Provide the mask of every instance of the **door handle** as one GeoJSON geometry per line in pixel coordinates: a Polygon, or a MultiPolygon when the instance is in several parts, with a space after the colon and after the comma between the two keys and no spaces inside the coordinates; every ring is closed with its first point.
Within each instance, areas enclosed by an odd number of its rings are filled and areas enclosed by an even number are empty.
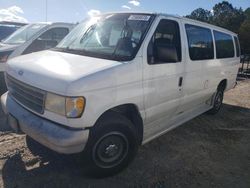
{"type": "Polygon", "coordinates": [[[181,87],[182,86],[183,78],[184,77],[180,77],[179,80],[178,86],[181,87]]]}

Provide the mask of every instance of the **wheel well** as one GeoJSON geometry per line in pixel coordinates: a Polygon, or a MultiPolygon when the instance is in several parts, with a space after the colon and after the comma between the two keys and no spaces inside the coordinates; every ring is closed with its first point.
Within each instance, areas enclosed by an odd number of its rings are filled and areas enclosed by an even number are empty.
{"type": "Polygon", "coordinates": [[[217,90],[223,90],[223,92],[226,88],[227,84],[227,80],[225,79],[223,80],[219,83],[219,84],[217,88],[217,90]]]}
{"type": "Polygon", "coordinates": [[[104,112],[100,117],[105,117],[105,114],[108,114],[108,112],[113,111],[121,114],[130,120],[135,127],[135,129],[138,135],[138,140],[140,145],[141,144],[143,139],[143,122],[141,116],[137,107],[135,104],[124,104],[112,108],[104,112]]]}

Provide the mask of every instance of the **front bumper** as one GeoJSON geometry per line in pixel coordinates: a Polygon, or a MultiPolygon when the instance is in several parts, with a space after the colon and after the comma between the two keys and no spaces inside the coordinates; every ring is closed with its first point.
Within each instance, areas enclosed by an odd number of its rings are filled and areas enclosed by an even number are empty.
{"type": "Polygon", "coordinates": [[[49,148],[60,153],[68,154],[82,152],[87,142],[89,134],[89,130],[85,130],[81,129],[74,130],[67,128],[63,127],[63,126],[45,119],[34,114],[27,110],[21,106],[7,94],[9,93],[7,92],[1,96],[1,102],[3,110],[7,115],[12,116],[17,120],[17,122],[13,121],[9,121],[10,126],[15,130],[18,128],[25,133],[35,140],[49,148]]]}

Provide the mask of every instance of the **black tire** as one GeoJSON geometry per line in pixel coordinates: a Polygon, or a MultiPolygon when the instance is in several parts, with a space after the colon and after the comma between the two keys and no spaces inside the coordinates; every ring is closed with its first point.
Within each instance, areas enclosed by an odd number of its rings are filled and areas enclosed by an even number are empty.
{"type": "Polygon", "coordinates": [[[35,140],[27,135],[26,136],[26,143],[27,147],[32,154],[32,155],[40,157],[41,161],[51,161],[49,162],[57,161],[60,155],[60,158],[65,155],[61,154],[60,154],[46,147],[35,140]]]}
{"type": "Polygon", "coordinates": [[[95,177],[102,177],[109,176],[115,174],[119,172],[126,167],[134,158],[137,152],[138,148],[138,137],[132,122],[125,117],[120,114],[116,112],[108,112],[105,116],[100,118],[96,124],[90,131],[90,136],[86,147],[84,151],[85,158],[87,161],[87,167],[86,174],[95,177]]]}
{"type": "Polygon", "coordinates": [[[206,113],[213,115],[217,113],[218,113],[221,108],[223,102],[224,92],[222,89],[218,89],[216,93],[213,101],[213,105],[212,109],[211,109],[206,113]]]}

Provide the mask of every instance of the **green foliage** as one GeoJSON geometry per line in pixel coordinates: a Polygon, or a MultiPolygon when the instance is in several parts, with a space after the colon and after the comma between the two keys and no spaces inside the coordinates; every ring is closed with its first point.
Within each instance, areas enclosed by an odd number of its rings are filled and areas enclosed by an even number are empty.
{"type": "Polygon", "coordinates": [[[250,19],[246,19],[242,24],[239,30],[239,36],[242,52],[244,54],[250,54],[250,19]]]}
{"type": "Polygon", "coordinates": [[[240,25],[244,22],[245,18],[245,16],[243,11],[241,8],[239,9],[233,7],[232,4],[228,3],[227,1],[223,1],[223,2],[216,4],[213,8],[213,17],[212,22],[213,24],[230,30],[237,33],[239,31],[240,25]]]}
{"type": "Polygon", "coordinates": [[[246,17],[246,19],[250,19],[250,7],[248,8],[244,11],[244,13],[246,17]]]}
{"type": "Polygon", "coordinates": [[[191,19],[193,19],[205,22],[210,23],[212,16],[211,12],[202,8],[199,8],[195,10],[191,13],[192,14],[185,16],[191,19]]]}

